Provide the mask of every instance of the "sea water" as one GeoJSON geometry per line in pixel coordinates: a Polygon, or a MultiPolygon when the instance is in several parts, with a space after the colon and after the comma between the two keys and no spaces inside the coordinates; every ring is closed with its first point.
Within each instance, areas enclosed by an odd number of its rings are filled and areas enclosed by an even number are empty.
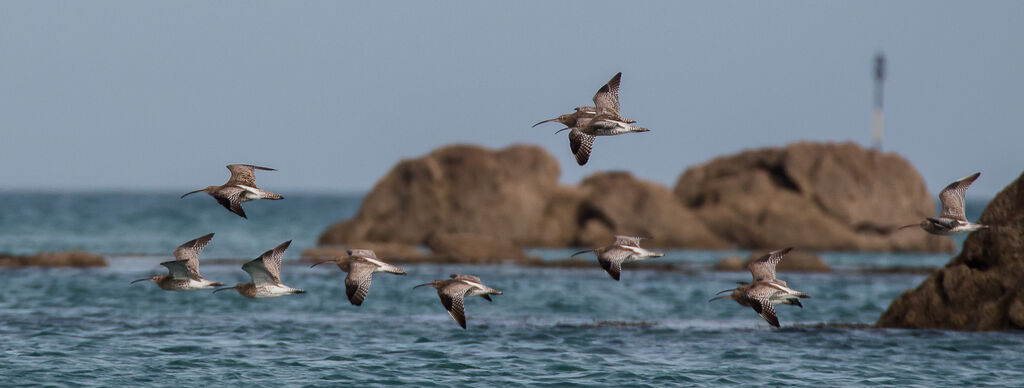
{"type": "MultiPolygon", "coordinates": [[[[341,273],[336,267],[297,265],[299,255],[329,224],[356,214],[361,198],[357,195],[289,195],[285,201],[246,203],[247,220],[232,215],[207,197],[179,199],[175,193],[121,194],[97,193],[0,193],[0,251],[19,253],[82,249],[108,255],[110,267],[89,269],[41,268],[0,269],[0,385],[171,386],[299,386],[404,384],[418,386],[656,386],[681,385],[844,386],[873,385],[920,386],[1018,386],[1024,379],[1024,336],[1017,332],[974,333],[931,330],[898,330],[869,328],[897,295],[920,284],[926,273],[883,273],[887,267],[935,267],[947,263],[951,254],[822,253],[834,273],[782,275],[792,287],[811,295],[803,307],[778,306],[782,329],[771,328],[752,310],[727,300],[708,303],[715,293],[749,279],[749,273],[710,271],[718,258],[748,253],[670,250],[660,261],[679,263],[677,270],[639,269],[626,265],[620,282],[613,281],[596,263],[590,268],[525,267],[510,265],[404,265],[408,275],[376,274],[368,298],[361,308],[348,304],[341,273]],[[160,264],[178,244],[209,232],[217,233],[201,257],[211,261],[200,268],[207,279],[230,283],[249,281],[238,265],[285,240],[295,241],[285,257],[282,280],[309,293],[272,299],[248,300],[233,292],[165,292],[148,282],[129,285],[130,281],[166,271],[160,264]],[[505,292],[490,302],[478,297],[466,300],[468,330],[461,329],[444,310],[433,288],[411,288],[452,273],[472,273],[505,292]]],[[[529,250],[551,261],[566,257],[572,250],[529,250]]],[[[969,205],[969,216],[975,219],[983,203],[969,205]]]]}

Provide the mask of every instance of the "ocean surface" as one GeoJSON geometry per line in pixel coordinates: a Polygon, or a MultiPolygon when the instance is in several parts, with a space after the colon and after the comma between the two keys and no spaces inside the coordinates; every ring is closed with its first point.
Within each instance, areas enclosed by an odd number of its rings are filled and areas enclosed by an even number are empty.
{"type": "MultiPolygon", "coordinates": [[[[783,329],[771,329],[754,311],[728,300],[707,303],[714,294],[750,277],[747,273],[709,271],[718,258],[747,252],[670,251],[660,260],[687,263],[683,271],[625,268],[620,282],[613,281],[596,264],[591,268],[541,268],[506,265],[407,265],[408,276],[377,274],[364,306],[355,308],[346,301],[342,273],[333,265],[311,269],[295,262],[302,250],[313,245],[324,227],[355,214],[361,198],[357,195],[286,195],[286,201],[246,203],[247,220],[236,217],[203,195],[179,199],[180,193],[0,193],[0,252],[26,253],[80,249],[108,255],[110,267],[87,269],[0,269],[0,385],[5,386],[282,386],[357,386],[399,384],[419,386],[863,386],[1019,386],[1024,379],[1024,334],[1017,332],[968,333],[931,330],[887,330],[869,328],[899,293],[916,286],[927,276],[922,273],[882,273],[886,268],[942,266],[952,255],[822,253],[835,270],[834,274],[781,274],[792,286],[811,295],[802,309],[787,305],[777,308],[783,329]],[[308,290],[307,294],[252,301],[232,292],[164,292],[151,283],[128,284],[133,280],[164,272],[160,265],[180,243],[210,232],[217,234],[203,253],[202,273],[209,279],[229,283],[249,281],[237,265],[288,239],[293,240],[282,274],[284,283],[308,290]],[[469,330],[463,330],[448,316],[432,288],[411,288],[451,273],[472,273],[505,292],[490,303],[478,297],[466,300],[469,330]]],[[[565,258],[572,250],[530,250],[547,259],[565,258]]],[[[968,216],[976,219],[985,202],[969,203],[968,216]]]]}

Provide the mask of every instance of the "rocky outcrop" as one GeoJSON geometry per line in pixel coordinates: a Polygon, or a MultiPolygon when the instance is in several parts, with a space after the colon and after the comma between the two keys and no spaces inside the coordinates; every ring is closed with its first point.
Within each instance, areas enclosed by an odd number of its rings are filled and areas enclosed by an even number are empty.
{"type": "Polygon", "coordinates": [[[964,242],[962,251],[940,270],[934,272],[916,289],[906,291],[894,301],[878,321],[877,326],[895,328],[930,328],[979,331],[986,330],[1024,329],[1024,266],[1024,174],[1004,189],[988,204],[978,222],[993,227],[971,233],[964,242]]]}
{"type": "Polygon", "coordinates": [[[104,257],[99,255],[87,252],[75,250],[66,252],[46,252],[33,255],[18,256],[6,254],[0,254],[0,267],[74,267],[78,268],[93,267],[106,267],[107,263],[104,257]]]}
{"type": "Polygon", "coordinates": [[[320,236],[320,245],[341,244],[354,241],[389,242],[424,246],[435,233],[474,233],[502,238],[516,245],[541,245],[551,239],[547,234],[562,236],[565,229],[571,229],[572,218],[548,216],[550,198],[557,196],[560,170],[557,161],[541,148],[533,146],[513,146],[497,152],[476,146],[458,145],[441,148],[421,158],[401,161],[379,181],[365,198],[356,218],[332,226],[320,236]]]}
{"type": "Polygon", "coordinates": [[[626,172],[597,173],[576,187],[561,186],[557,183],[560,172],[557,161],[543,149],[533,146],[515,146],[495,151],[476,146],[456,145],[439,149],[423,157],[399,162],[367,195],[357,216],[350,220],[329,227],[320,237],[319,245],[338,245],[358,242],[391,243],[430,247],[434,255],[456,258],[482,255],[489,259],[501,258],[518,260],[524,257],[519,247],[552,247],[604,245],[612,241],[615,234],[635,235],[649,238],[644,244],[654,247],[681,247],[705,249],[725,249],[729,244],[709,231],[662,185],[637,179],[626,172]]]}
{"type": "MultiPolygon", "coordinates": [[[[810,252],[794,250],[786,255],[776,266],[776,272],[832,272],[831,267],[824,261],[820,255],[810,252]]],[[[748,271],[747,267],[751,261],[763,256],[766,252],[753,252],[745,259],[738,257],[731,257],[723,258],[714,265],[713,269],[719,271],[748,271]]]]}
{"type": "Polygon", "coordinates": [[[923,180],[911,164],[900,156],[865,149],[853,143],[827,144],[803,142],[780,148],[757,149],[719,158],[687,169],[677,182],[674,193],[715,235],[748,249],[773,249],[784,246],[795,246],[811,250],[906,251],[952,251],[955,247],[950,239],[926,234],[918,230],[895,230],[899,226],[912,223],[935,214],[935,200],[927,191],[923,180]]]}
{"type": "Polygon", "coordinates": [[[576,186],[558,185],[560,170],[556,159],[539,147],[519,145],[496,151],[466,144],[440,148],[425,156],[401,161],[373,187],[354,218],[329,227],[318,239],[321,246],[384,244],[403,252],[411,260],[527,260],[521,247],[598,246],[608,244],[616,234],[646,237],[644,245],[657,248],[721,249],[739,246],[748,249],[776,249],[787,245],[812,250],[952,251],[952,241],[916,230],[896,232],[895,228],[935,214],[934,199],[913,167],[899,156],[867,150],[853,144],[798,143],[786,147],[755,150],[717,159],[689,169],[681,176],[674,190],[623,172],[598,172],[576,186]]]}
{"type": "Polygon", "coordinates": [[[731,245],[710,232],[703,223],[699,222],[693,213],[674,198],[670,190],[663,185],[638,179],[626,172],[601,172],[588,177],[580,184],[581,194],[577,217],[579,229],[577,236],[571,243],[577,246],[603,246],[614,240],[614,235],[645,236],[644,245],[651,247],[682,247],[698,249],[726,249],[731,245]]]}

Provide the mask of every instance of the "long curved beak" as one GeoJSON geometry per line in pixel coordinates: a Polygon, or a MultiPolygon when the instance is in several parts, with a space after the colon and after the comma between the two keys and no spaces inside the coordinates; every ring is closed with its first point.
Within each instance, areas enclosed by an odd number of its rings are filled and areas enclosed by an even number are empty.
{"type": "Polygon", "coordinates": [[[566,130],[570,130],[571,128],[572,127],[568,127],[561,129],[555,132],[554,134],[557,134],[561,132],[566,130]]]}
{"type": "Polygon", "coordinates": [[[206,189],[202,189],[198,190],[190,192],[184,194],[179,198],[184,198],[184,197],[195,193],[202,192],[206,189]]]}
{"type": "Polygon", "coordinates": [[[717,293],[716,294],[716,295],[720,295],[727,292],[731,292],[736,290],[735,288],[733,289],[729,289],[721,291],[717,293]]]}
{"type": "Polygon", "coordinates": [[[554,122],[559,120],[556,118],[553,119],[545,120],[537,123],[532,126],[533,127],[535,127],[541,124],[549,122],[554,122]]]}
{"type": "Polygon", "coordinates": [[[433,286],[433,283],[424,283],[426,284],[421,284],[413,287],[414,289],[417,288],[425,286],[433,286]]]}
{"type": "Polygon", "coordinates": [[[570,257],[574,257],[581,254],[592,252],[595,250],[593,249],[588,249],[590,250],[585,250],[577,252],[571,255],[570,257]]]}
{"type": "Polygon", "coordinates": [[[908,224],[910,225],[905,225],[898,228],[897,230],[902,230],[908,228],[910,228],[915,227],[920,225],[918,224],[908,224]]]}
{"type": "Polygon", "coordinates": [[[145,281],[153,281],[153,278],[143,278],[145,279],[140,279],[132,281],[130,284],[134,284],[138,282],[145,281]]]}
{"type": "Polygon", "coordinates": [[[730,295],[722,295],[714,297],[709,300],[709,303],[714,301],[717,300],[729,298],[731,297],[731,293],[730,295]]]}
{"type": "Polygon", "coordinates": [[[328,263],[335,263],[338,261],[335,259],[330,259],[322,261],[316,263],[310,266],[312,267],[309,268],[312,268],[318,265],[328,263]]]}
{"type": "Polygon", "coordinates": [[[238,287],[236,286],[234,287],[229,287],[219,288],[214,290],[213,293],[215,293],[226,290],[235,289],[238,287]]]}

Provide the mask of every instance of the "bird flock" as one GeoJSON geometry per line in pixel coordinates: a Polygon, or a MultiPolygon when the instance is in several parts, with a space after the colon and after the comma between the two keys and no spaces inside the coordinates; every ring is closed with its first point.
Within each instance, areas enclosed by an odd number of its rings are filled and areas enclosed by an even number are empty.
{"type": "MultiPolygon", "coordinates": [[[[214,293],[231,289],[248,298],[265,298],[304,293],[307,291],[285,285],[281,279],[282,256],[292,241],[284,242],[243,265],[241,269],[249,274],[251,281],[230,287],[203,278],[199,271],[199,255],[212,240],[214,232],[183,243],[173,251],[174,260],[160,263],[169,273],[136,280],[130,283],[152,281],[163,290],[180,291],[214,289],[214,293]]],[[[646,132],[650,129],[633,125],[636,121],[623,117],[620,112],[619,93],[621,71],[600,87],[593,98],[594,106],[577,106],[573,112],[536,123],[534,127],[544,123],[557,122],[566,126],[555,133],[568,130],[570,149],[579,165],[585,165],[590,157],[596,137],[646,132]]],[[[742,306],[750,307],[772,326],[781,327],[775,309],[775,305],[793,305],[803,308],[800,299],[811,297],[788,286],[787,282],[776,277],[776,265],[794,248],[789,247],[764,254],[746,266],[752,276],[752,282],[739,282],[737,287],[721,291],[708,301],[730,298],[742,306]]],[[[367,297],[374,273],[383,272],[406,276],[405,271],[378,258],[371,249],[348,249],[347,255],[316,262],[311,268],[323,264],[334,263],[347,274],[344,280],[348,300],[355,306],[361,306],[367,297]]],[[[247,218],[241,203],[262,199],[279,200],[284,196],[260,189],[255,182],[255,170],[276,171],[272,168],[246,164],[232,164],[227,166],[231,174],[227,182],[219,186],[211,186],[184,194],[182,198],[194,193],[205,192],[233,214],[247,218]]],[[[949,184],[939,195],[942,206],[940,216],[927,218],[919,223],[902,226],[900,230],[917,226],[926,232],[937,235],[953,235],[990,227],[968,221],[964,211],[964,196],[967,189],[981,174],[976,173],[949,184]]],[[[490,302],[492,295],[502,295],[502,291],[485,285],[479,277],[466,274],[451,274],[449,279],[441,279],[418,285],[412,288],[427,286],[435,288],[444,308],[463,329],[467,328],[464,300],[468,297],[479,296],[490,302]]],[[[572,256],[594,252],[600,265],[614,280],[619,281],[623,264],[665,256],[640,247],[641,237],[617,236],[611,245],[576,252],[572,256]]]]}

